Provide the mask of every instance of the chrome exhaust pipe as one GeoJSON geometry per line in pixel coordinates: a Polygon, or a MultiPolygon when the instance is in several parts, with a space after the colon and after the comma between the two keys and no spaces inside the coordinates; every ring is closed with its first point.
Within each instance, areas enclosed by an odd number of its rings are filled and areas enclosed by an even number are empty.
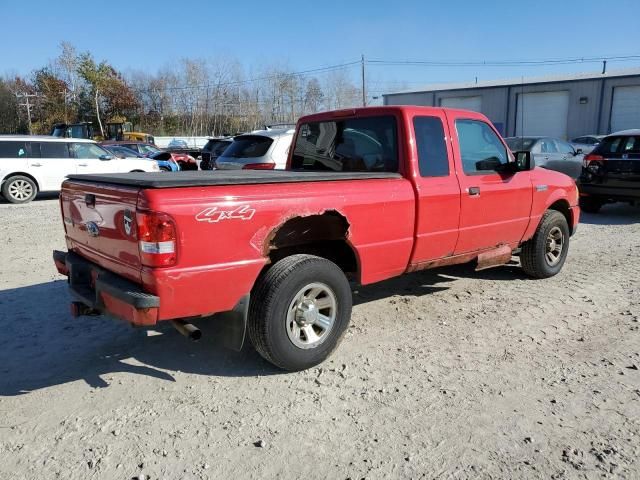
{"type": "Polygon", "coordinates": [[[202,336],[202,331],[192,324],[187,322],[183,320],[173,320],[171,322],[178,332],[184,336],[194,341],[198,341],[202,336]]]}

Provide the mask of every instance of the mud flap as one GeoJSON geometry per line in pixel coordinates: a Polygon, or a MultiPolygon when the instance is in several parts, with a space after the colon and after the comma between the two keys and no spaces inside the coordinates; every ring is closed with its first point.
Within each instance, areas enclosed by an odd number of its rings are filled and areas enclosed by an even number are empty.
{"type": "Polygon", "coordinates": [[[242,349],[245,339],[250,296],[249,293],[240,299],[233,310],[216,314],[214,316],[216,327],[216,332],[215,337],[226,347],[238,351],[242,349]]]}

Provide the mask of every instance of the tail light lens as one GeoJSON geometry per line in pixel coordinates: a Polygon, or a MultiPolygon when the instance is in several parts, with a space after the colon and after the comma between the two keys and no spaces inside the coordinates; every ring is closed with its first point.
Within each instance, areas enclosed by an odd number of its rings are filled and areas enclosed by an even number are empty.
{"type": "Polygon", "coordinates": [[[243,166],[243,169],[264,170],[271,170],[275,169],[276,164],[274,163],[268,162],[270,163],[257,163],[247,164],[243,166]]]}
{"type": "Polygon", "coordinates": [[[595,174],[600,174],[603,166],[603,161],[606,159],[602,156],[597,154],[590,153],[584,157],[583,164],[584,168],[589,172],[595,174]]]}
{"type": "Polygon", "coordinates": [[[600,155],[591,153],[586,155],[585,156],[583,160],[583,164],[586,168],[588,166],[590,162],[595,161],[603,161],[604,157],[600,155]]]}
{"type": "Polygon", "coordinates": [[[142,264],[151,267],[163,267],[175,265],[177,262],[177,230],[174,220],[167,214],[155,212],[142,212],[138,211],[136,215],[137,219],[139,248],[142,264]]]}

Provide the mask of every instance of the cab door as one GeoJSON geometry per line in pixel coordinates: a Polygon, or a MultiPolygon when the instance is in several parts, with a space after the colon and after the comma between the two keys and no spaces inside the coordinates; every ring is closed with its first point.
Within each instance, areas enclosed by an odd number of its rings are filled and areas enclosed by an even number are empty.
{"type": "Polygon", "coordinates": [[[456,169],[461,188],[460,215],[460,233],[454,254],[461,254],[493,248],[506,244],[514,247],[521,241],[529,222],[533,193],[530,172],[505,173],[499,167],[513,160],[506,145],[496,131],[482,116],[467,112],[448,111],[447,115],[452,138],[456,169]]]}
{"type": "Polygon", "coordinates": [[[413,138],[411,143],[413,147],[412,156],[415,190],[416,188],[416,238],[411,262],[414,266],[423,263],[453,255],[458,238],[460,214],[460,186],[457,179],[446,116],[442,110],[435,110],[427,115],[417,115],[412,118],[413,138]]]}

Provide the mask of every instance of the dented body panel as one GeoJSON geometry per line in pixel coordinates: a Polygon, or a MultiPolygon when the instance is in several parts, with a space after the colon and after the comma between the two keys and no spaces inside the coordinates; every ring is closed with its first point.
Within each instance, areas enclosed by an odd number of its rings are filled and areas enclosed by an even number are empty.
{"type": "MultiPolygon", "coordinates": [[[[470,119],[485,123],[491,130],[496,131],[483,115],[472,112],[425,107],[376,107],[312,115],[299,122],[344,118],[363,118],[380,115],[393,116],[397,123],[397,173],[273,172],[191,172],[152,175],[148,174],[76,176],[64,183],[61,200],[69,251],[103,269],[137,284],[142,291],[158,299],[156,320],[172,320],[240,310],[260,274],[272,262],[289,252],[322,252],[330,258],[333,253],[348,257],[349,273],[359,284],[370,284],[408,272],[476,260],[480,269],[509,262],[512,251],[533,236],[544,212],[551,207],[565,212],[573,231],[578,222],[577,191],[572,180],[559,173],[540,169],[510,173],[487,172],[476,176],[464,172],[461,146],[458,141],[456,119],[470,119]],[[427,116],[439,119],[444,133],[449,174],[436,176],[421,175],[414,118],[427,116]],[[144,248],[172,248],[172,264],[160,267],[146,265],[136,245],[145,243],[125,226],[126,219],[140,226],[141,217],[158,212],[173,225],[171,245],[152,243],[144,248]]],[[[115,312],[104,311],[130,322],[122,306],[115,312]]],[[[64,260],[59,252],[56,266],[65,275],[64,260]]]]}

